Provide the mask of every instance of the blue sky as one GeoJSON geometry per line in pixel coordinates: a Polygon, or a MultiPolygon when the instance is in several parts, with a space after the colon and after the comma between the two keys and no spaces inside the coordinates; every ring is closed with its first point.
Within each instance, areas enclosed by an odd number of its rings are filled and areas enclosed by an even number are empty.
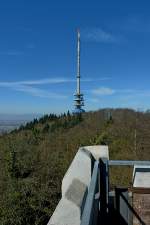
{"type": "Polygon", "coordinates": [[[76,86],[75,80],[76,72],[76,29],[79,28],[81,33],[81,63],[82,91],[85,97],[85,110],[93,110],[105,107],[129,107],[137,109],[140,108],[145,109],[150,108],[150,13],[150,1],[115,1],[110,0],[100,1],[78,0],[74,1],[70,0],[59,1],[47,0],[2,0],[0,3],[0,108],[0,113],[24,114],[27,113],[49,113],[53,112],[58,113],[73,109],[73,96],[76,86]]]}

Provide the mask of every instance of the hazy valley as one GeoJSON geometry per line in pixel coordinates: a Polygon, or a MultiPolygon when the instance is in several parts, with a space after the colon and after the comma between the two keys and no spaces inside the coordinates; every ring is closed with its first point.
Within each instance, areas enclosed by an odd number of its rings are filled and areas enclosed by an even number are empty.
{"type": "Polygon", "coordinates": [[[0,114],[0,134],[7,133],[11,132],[12,130],[17,129],[22,125],[24,125],[28,122],[34,119],[35,118],[37,118],[41,115],[32,114],[34,115],[30,114],[24,115],[4,114],[0,114]]]}

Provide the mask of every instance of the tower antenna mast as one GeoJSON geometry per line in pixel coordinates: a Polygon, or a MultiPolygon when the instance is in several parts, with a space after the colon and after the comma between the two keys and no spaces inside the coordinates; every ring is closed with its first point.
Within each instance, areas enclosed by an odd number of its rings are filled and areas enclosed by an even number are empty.
{"type": "Polygon", "coordinates": [[[74,109],[73,113],[80,113],[84,112],[84,109],[82,109],[82,106],[84,106],[84,103],[83,94],[81,94],[80,89],[81,89],[80,84],[80,77],[81,79],[80,72],[80,32],[78,28],[77,33],[77,78],[76,76],[77,80],[77,89],[75,95],[74,94],[75,98],[74,100],[75,102],[75,111],[74,109]]]}
{"type": "Polygon", "coordinates": [[[80,94],[80,32],[78,29],[77,34],[77,93],[80,94]]]}

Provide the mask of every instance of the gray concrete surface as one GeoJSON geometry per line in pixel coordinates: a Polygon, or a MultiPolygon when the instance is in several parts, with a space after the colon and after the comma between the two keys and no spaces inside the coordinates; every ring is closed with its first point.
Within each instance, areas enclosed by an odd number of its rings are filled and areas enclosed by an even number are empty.
{"type": "Polygon", "coordinates": [[[81,217],[84,206],[85,201],[88,187],[89,187],[90,182],[91,178],[91,172],[92,168],[93,160],[97,160],[102,157],[104,157],[109,158],[108,147],[106,146],[102,146],[98,145],[100,146],[87,146],[79,148],[79,149],[73,160],[64,177],[62,181],[62,197],[55,210],[48,224],[49,225],[79,225],[81,221],[81,217]]]}
{"type": "Polygon", "coordinates": [[[133,175],[133,187],[144,188],[150,188],[150,166],[146,166],[142,165],[141,166],[137,165],[134,166],[133,175]]]}

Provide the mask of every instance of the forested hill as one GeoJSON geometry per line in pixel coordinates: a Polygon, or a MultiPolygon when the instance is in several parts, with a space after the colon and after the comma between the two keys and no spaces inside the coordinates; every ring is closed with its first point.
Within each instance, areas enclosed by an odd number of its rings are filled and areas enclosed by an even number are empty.
{"type": "MultiPolygon", "coordinates": [[[[106,109],[98,111],[86,113],[81,116],[73,116],[69,113],[58,116],[51,114],[29,123],[10,133],[0,137],[0,225],[46,225],[60,198],[60,191],[61,181],[79,146],[101,144],[109,146],[110,158],[115,159],[143,159],[150,160],[150,112],[143,113],[134,111],[129,109],[106,109]]],[[[122,176],[122,170],[118,169],[111,171],[111,185],[120,184],[128,185],[132,171],[128,169],[124,176],[122,176]]]]}

